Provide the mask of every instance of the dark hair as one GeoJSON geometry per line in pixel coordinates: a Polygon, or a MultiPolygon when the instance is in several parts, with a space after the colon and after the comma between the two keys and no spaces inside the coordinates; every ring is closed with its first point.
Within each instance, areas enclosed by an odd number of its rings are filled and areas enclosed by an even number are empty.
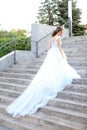
{"type": "Polygon", "coordinates": [[[63,30],[62,27],[57,27],[56,30],[53,31],[52,36],[53,37],[54,36],[59,32],[63,30]]]}

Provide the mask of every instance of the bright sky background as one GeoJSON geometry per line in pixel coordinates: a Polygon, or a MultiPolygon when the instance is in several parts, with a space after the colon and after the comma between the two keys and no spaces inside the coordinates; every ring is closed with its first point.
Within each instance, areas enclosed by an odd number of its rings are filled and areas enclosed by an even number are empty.
{"type": "MultiPolygon", "coordinates": [[[[30,30],[31,26],[31,24],[35,22],[37,20],[36,17],[37,15],[39,5],[40,7],[40,2],[43,0],[36,0],[38,1],[34,0],[0,0],[0,25],[1,23],[0,29],[10,30],[10,29],[14,28],[16,29],[21,28],[25,29],[30,30]]],[[[86,0],[77,0],[78,2],[77,6],[81,9],[82,9],[82,22],[83,24],[87,24],[87,9],[86,0]]]]}

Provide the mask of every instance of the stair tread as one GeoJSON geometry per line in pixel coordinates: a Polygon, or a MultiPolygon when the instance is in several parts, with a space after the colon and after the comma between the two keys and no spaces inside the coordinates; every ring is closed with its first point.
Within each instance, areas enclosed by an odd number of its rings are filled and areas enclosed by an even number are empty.
{"type": "Polygon", "coordinates": [[[8,73],[10,72],[6,72],[2,71],[4,72],[0,72],[0,74],[7,74],[12,75],[10,74],[15,75],[23,75],[34,76],[34,74],[29,73],[31,74],[25,73],[16,73],[12,72],[8,73]]]}
{"type": "Polygon", "coordinates": [[[0,94],[0,98],[7,99],[11,100],[11,101],[15,100],[15,98],[6,96],[4,96],[0,94]]]}
{"type": "Polygon", "coordinates": [[[20,85],[13,83],[11,83],[7,82],[9,83],[3,82],[0,81],[0,84],[5,85],[9,84],[8,85],[14,86],[14,85],[18,87],[22,87],[26,88],[26,85],[22,85],[18,84],[20,85]]]}
{"type": "Polygon", "coordinates": [[[65,109],[52,106],[45,106],[41,108],[46,110],[47,109],[52,111],[53,109],[53,111],[62,113],[67,114],[72,116],[72,115],[85,118],[87,119],[87,115],[81,112],[71,110],[67,110],[65,109]]]}
{"type": "Polygon", "coordinates": [[[14,125],[18,125],[24,128],[26,129],[24,130],[28,129],[27,130],[29,129],[34,130],[38,130],[36,129],[41,130],[53,130],[48,128],[50,127],[47,127],[35,124],[36,123],[31,123],[23,121],[18,118],[14,118],[11,116],[5,115],[0,113],[0,116],[2,124],[3,126],[3,121],[6,121],[10,123],[14,123],[14,125]]]}
{"type": "Polygon", "coordinates": [[[87,126],[82,124],[80,123],[81,124],[78,123],[69,121],[62,119],[51,116],[48,115],[41,112],[38,112],[34,115],[31,116],[35,117],[35,115],[37,119],[38,118],[52,123],[66,126],[76,129],[81,130],[83,130],[81,129],[85,126],[87,127],[87,126]]]}
{"type": "Polygon", "coordinates": [[[0,125],[0,130],[13,130],[4,126],[0,125]]]}
{"type": "Polygon", "coordinates": [[[4,89],[5,88],[0,88],[0,91],[8,92],[12,93],[10,92],[15,93],[21,94],[22,93],[14,90],[4,89]]]}
{"type": "Polygon", "coordinates": [[[7,70],[23,70],[21,71],[25,70],[27,71],[30,70],[37,70],[35,71],[39,70],[34,68],[23,69],[15,68],[16,69],[12,68],[8,68],[3,71],[5,72],[7,70]]]}
{"type": "Polygon", "coordinates": [[[0,77],[0,79],[11,79],[20,80],[18,81],[22,80],[27,81],[32,81],[29,79],[22,79],[21,77],[21,79],[10,77],[0,77]]]}
{"type": "Polygon", "coordinates": [[[67,85],[66,88],[69,87],[69,88],[72,87],[78,87],[79,88],[80,87],[87,88],[87,85],[81,84],[70,84],[72,85],[67,85]]]}
{"type": "Polygon", "coordinates": [[[5,104],[0,104],[0,108],[6,109],[7,105],[5,104]]]}
{"type": "Polygon", "coordinates": [[[68,94],[69,93],[70,94],[82,96],[86,96],[87,98],[87,94],[85,93],[76,92],[70,91],[64,91],[66,90],[59,92],[60,93],[67,93],[68,94]]]}
{"type": "MultiPolygon", "coordinates": [[[[48,102],[54,101],[62,102],[75,105],[79,105],[82,106],[87,107],[87,103],[84,103],[79,101],[75,101],[67,99],[68,100],[60,98],[54,98],[56,99],[52,99],[48,102]]],[[[48,104],[49,104],[50,103],[48,103],[48,104]]]]}

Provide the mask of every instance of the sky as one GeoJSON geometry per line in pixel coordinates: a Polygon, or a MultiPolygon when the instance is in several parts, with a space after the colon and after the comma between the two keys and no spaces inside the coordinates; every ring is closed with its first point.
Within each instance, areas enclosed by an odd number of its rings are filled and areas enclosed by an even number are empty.
{"type": "MultiPolygon", "coordinates": [[[[33,22],[34,24],[37,19],[36,17],[38,12],[38,9],[42,0],[36,0],[38,1],[34,0],[0,0],[0,25],[1,23],[0,27],[0,31],[2,29],[8,30],[11,30],[12,28],[16,29],[20,28],[25,29],[28,31],[31,29],[31,25],[33,22]]],[[[77,7],[79,7],[82,11],[82,22],[83,24],[87,24],[87,7],[85,1],[87,0],[77,0],[77,7]]]]}

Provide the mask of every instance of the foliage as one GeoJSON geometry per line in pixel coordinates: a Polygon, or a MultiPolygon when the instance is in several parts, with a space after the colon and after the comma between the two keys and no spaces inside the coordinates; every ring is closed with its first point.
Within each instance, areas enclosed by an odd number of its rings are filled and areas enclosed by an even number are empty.
{"type": "MultiPolygon", "coordinates": [[[[51,25],[60,25],[60,26],[64,24],[68,21],[68,0],[43,0],[45,1],[41,2],[41,6],[39,8],[38,17],[37,17],[40,23],[43,23],[51,25]]],[[[72,31],[75,36],[78,35],[83,35],[84,33],[84,26],[80,24],[81,20],[81,11],[80,9],[76,7],[77,1],[78,0],[72,0],[72,31]]],[[[68,26],[69,25],[65,26],[68,27],[68,26]]]]}
{"type": "Polygon", "coordinates": [[[0,46],[2,46],[8,43],[11,42],[9,45],[7,45],[7,46],[2,48],[1,50],[0,48],[0,57],[4,56],[5,55],[14,50],[14,42],[12,42],[10,41],[14,41],[12,40],[16,39],[16,50],[30,50],[31,48],[30,39],[31,38],[26,36],[26,34],[25,36],[26,32],[25,30],[18,29],[20,30],[15,31],[17,30],[12,29],[10,32],[4,31],[0,31],[0,46]]]}
{"type": "Polygon", "coordinates": [[[37,17],[40,23],[43,23],[51,25],[55,25],[58,21],[58,10],[57,12],[58,8],[58,4],[57,0],[43,0],[45,1],[41,2],[41,6],[39,8],[38,16],[37,17]]]}

